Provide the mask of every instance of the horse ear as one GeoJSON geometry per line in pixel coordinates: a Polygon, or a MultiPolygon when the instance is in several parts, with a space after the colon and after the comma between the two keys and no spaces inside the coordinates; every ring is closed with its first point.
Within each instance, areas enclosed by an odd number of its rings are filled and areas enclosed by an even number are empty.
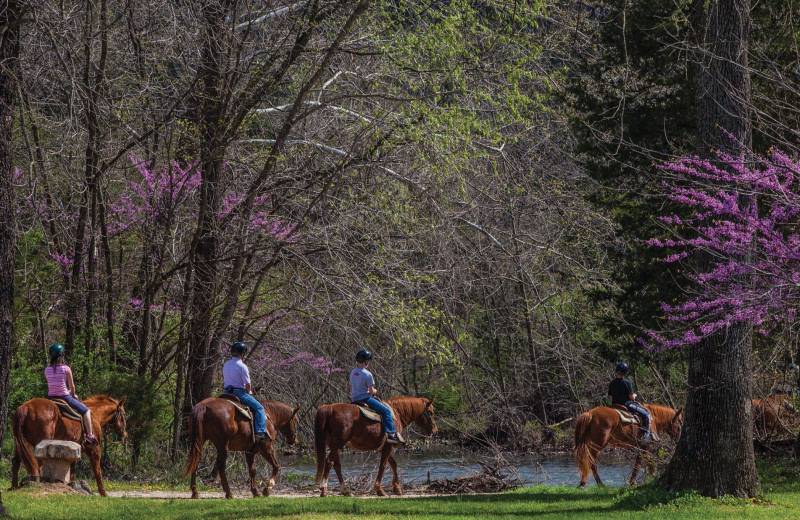
{"type": "Polygon", "coordinates": [[[290,417],[290,420],[296,416],[299,411],[301,407],[299,406],[297,406],[293,411],[290,417]]]}
{"type": "Polygon", "coordinates": [[[434,402],[436,398],[435,397],[432,399],[430,399],[426,405],[426,408],[428,408],[433,405],[434,402]]]}
{"type": "Polygon", "coordinates": [[[681,408],[683,407],[679,408],[677,412],[676,412],[673,420],[677,420],[680,416],[682,414],[683,408],[681,408]]]}
{"type": "Polygon", "coordinates": [[[119,403],[119,406],[123,406],[126,401],[127,397],[128,396],[123,396],[119,403]]]}

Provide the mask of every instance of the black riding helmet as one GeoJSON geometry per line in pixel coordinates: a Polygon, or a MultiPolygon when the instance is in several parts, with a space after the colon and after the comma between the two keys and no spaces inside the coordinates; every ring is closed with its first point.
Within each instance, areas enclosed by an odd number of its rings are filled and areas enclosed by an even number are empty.
{"type": "Polygon", "coordinates": [[[247,352],[248,348],[246,344],[242,342],[236,342],[231,345],[230,350],[231,354],[243,354],[247,352]]]}
{"type": "Polygon", "coordinates": [[[356,354],[356,361],[360,363],[361,362],[369,361],[373,358],[373,354],[370,351],[363,349],[356,354]]]}
{"type": "Polygon", "coordinates": [[[615,370],[620,373],[625,374],[628,372],[629,368],[628,364],[624,362],[619,362],[616,366],[615,370]]]}

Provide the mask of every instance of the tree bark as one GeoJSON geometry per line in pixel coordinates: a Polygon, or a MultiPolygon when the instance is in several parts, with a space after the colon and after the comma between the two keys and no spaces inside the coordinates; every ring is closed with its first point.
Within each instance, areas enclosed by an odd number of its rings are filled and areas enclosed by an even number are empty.
{"type": "MultiPolygon", "coordinates": [[[[663,477],[664,482],[672,489],[695,489],[705,496],[716,497],[724,496],[753,497],[760,489],[753,453],[751,408],[752,372],[751,326],[739,323],[711,336],[689,349],[688,388],[684,427],[674,455],[663,477]]],[[[742,153],[742,146],[749,148],[751,141],[750,110],[750,83],[747,54],[750,0],[701,0],[695,2],[694,26],[697,40],[696,105],[698,137],[702,155],[710,156],[715,150],[723,150],[735,155],[742,153]],[[739,143],[732,141],[723,131],[729,132],[739,143]]]]}
{"type": "Polygon", "coordinates": [[[14,1],[8,1],[0,10],[0,26],[3,30],[0,42],[0,446],[2,443],[7,424],[9,380],[13,347],[13,320],[14,280],[15,269],[14,258],[16,233],[15,226],[16,208],[14,204],[13,128],[17,82],[19,71],[19,26],[21,5],[14,1]]]}

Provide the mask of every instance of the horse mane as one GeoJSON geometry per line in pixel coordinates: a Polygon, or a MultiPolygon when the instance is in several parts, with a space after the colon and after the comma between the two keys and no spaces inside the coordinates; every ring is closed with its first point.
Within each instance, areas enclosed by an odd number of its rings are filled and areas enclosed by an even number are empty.
{"type": "Polygon", "coordinates": [[[266,412],[276,423],[282,424],[288,421],[290,418],[294,409],[282,402],[271,400],[260,401],[266,412]]]}
{"type": "Polygon", "coordinates": [[[420,416],[428,403],[428,399],[417,397],[405,397],[397,397],[388,399],[389,404],[394,408],[399,417],[405,417],[407,423],[413,418],[420,416]]]}
{"type": "Polygon", "coordinates": [[[645,406],[650,412],[654,422],[663,425],[671,422],[678,410],[672,408],[667,406],[655,404],[646,404],[645,406]]]}
{"type": "Polygon", "coordinates": [[[97,394],[87,398],[83,401],[84,403],[89,402],[98,403],[106,401],[109,401],[114,404],[118,404],[118,401],[107,394],[97,394]]]}

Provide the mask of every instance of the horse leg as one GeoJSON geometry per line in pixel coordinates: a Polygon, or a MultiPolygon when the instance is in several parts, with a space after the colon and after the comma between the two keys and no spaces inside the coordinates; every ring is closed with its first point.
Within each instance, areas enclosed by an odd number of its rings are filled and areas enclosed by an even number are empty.
{"type": "MultiPolygon", "coordinates": [[[[374,486],[374,490],[378,496],[386,496],[386,495],[382,488],[381,484],[386,465],[388,459],[391,455],[393,448],[391,444],[385,443],[382,449],[378,472],[374,486]]],[[[394,478],[393,483],[394,485],[394,478]]]]}
{"type": "Polygon", "coordinates": [[[107,495],[104,486],[100,464],[101,451],[99,443],[96,443],[89,447],[84,447],[85,452],[88,456],[91,469],[95,477],[95,479],[98,489],[98,493],[105,498],[107,495]]]}
{"type": "Polygon", "coordinates": [[[196,469],[191,473],[191,477],[190,488],[192,493],[191,496],[192,499],[198,499],[199,495],[196,484],[196,473],[197,473],[196,469]]]}
{"type": "Polygon", "coordinates": [[[77,462],[72,462],[70,466],[70,480],[73,481],[76,479],[77,471],[77,462]]]}
{"type": "Polygon", "coordinates": [[[270,443],[269,447],[265,448],[262,453],[264,457],[272,467],[272,474],[267,484],[263,490],[264,495],[269,496],[277,480],[277,477],[280,470],[280,465],[275,452],[274,445],[270,443]]]}
{"type": "Polygon", "coordinates": [[[245,455],[246,459],[246,462],[249,474],[250,480],[251,491],[254,497],[260,497],[261,495],[256,486],[256,482],[255,475],[256,475],[255,460],[256,452],[247,451],[245,455]]]}
{"type": "Polygon", "coordinates": [[[228,482],[225,470],[228,453],[227,445],[217,446],[217,454],[216,465],[217,471],[220,477],[221,486],[225,493],[225,498],[233,498],[228,482]]]}
{"type": "Polygon", "coordinates": [[[402,495],[397,465],[397,464],[392,454],[388,457],[388,461],[393,473],[392,483],[393,493],[397,495],[402,495]]]}
{"type": "Polygon", "coordinates": [[[597,456],[601,450],[599,449],[590,449],[591,457],[590,468],[596,483],[599,487],[605,487],[601,480],[598,473],[597,456]]]}
{"type": "Polygon", "coordinates": [[[639,469],[640,469],[643,457],[643,453],[644,453],[641,449],[637,449],[637,453],[633,468],[633,472],[632,473],[629,481],[629,485],[633,486],[635,484],[639,469]]]}
{"type": "MultiPolygon", "coordinates": [[[[333,461],[333,467],[336,472],[340,485],[341,492],[343,496],[352,496],[351,492],[345,487],[344,481],[341,469],[340,459],[341,447],[335,451],[335,457],[333,461]]],[[[333,450],[331,453],[333,454],[333,450]]]]}
{"type": "Polygon", "coordinates": [[[18,476],[21,460],[16,448],[13,453],[12,460],[12,474],[11,489],[16,489],[19,487],[18,480],[18,476]]]}

